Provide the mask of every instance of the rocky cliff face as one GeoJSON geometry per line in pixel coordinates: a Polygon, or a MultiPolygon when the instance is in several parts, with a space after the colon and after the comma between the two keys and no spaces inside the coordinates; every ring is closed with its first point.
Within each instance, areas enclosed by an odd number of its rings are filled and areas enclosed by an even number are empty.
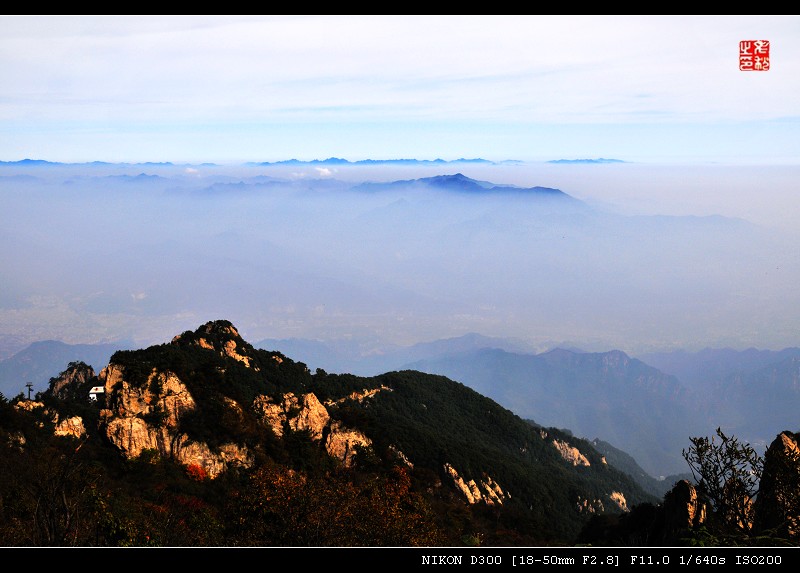
{"type": "Polygon", "coordinates": [[[359,431],[346,428],[337,420],[332,420],[328,411],[312,392],[299,397],[290,392],[276,399],[264,395],[256,397],[252,408],[265,424],[269,426],[277,436],[283,436],[286,431],[307,431],[314,441],[322,442],[328,454],[340,460],[346,466],[350,466],[359,447],[371,447],[372,441],[359,431]]]}
{"type": "Polygon", "coordinates": [[[758,495],[755,506],[755,527],[760,531],[775,530],[779,535],[792,539],[800,538],[800,434],[785,431],[778,435],[768,448],[764,457],[764,466],[758,495]]]}
{"type": "MultiPolygon", "coordinates": [[[[59,377],[51,381],[50,394],[61,399],[76,398],[85,400],[88,387],[101,384],[105,390],[105,406],[99,413],[99,430],[125,457],[136,458],[148,450],[187,466],[198,466],[212,479],[234,466],[251,467],[255,455],[243,444],[230,441],[212,446],[182,430],[182,422],[198,410],[196,398],[184,380],[168,369],[152,366],[143,378],[139,366],[133,370],[113,360],[96,377],[90,366],[73,364],[59,377]]],[[[311,439],[320,443],[328,453],[347,466],[351,465],[359,448],[371,448],[372,441],[361,432],[348,428],[333,418],[313,392],[298,394],[287,392],[270,396],[266,394],[257,395],[251,404],[243,405],[228,396],[220,395],[215,398],[217,416],[241,421],[251,415],[280,438],[287,432],[308,432],[311,439]]],[[[235,327],[226,321],[215,321],[201,326],[197,331],[184,333],[173,338],[170,347],[190,346],[213,352],[226,359],[232,360],[255,372],[260,371],[254,349],[241,339],[235,327]]],[[[53,413],[57,435],[84,436],[85,432],[80,417],[60,420],[53,413]]],[[[341,400],[329,402],[328,407],[335,407],[344,400],[364,401],[389,388],[378,388],[353,393],[341,400]]],[[[17,406],[32,411],[45,405],[24,400],[17,406]]],[[[276,365],[284,362],[280,357],[272,354],[271,359],[276,365]]],[[[217,367],[218,374],[224,377],[225,367],[217,367]]]]}
{"type": "MultiPolygon", "coordinates": [[[[591,466],[591,462],[577,447],[570,444],[564,440],[556,437],[551,439],[549,432],[543,429],[539,429],[539,434],[543,440],[550,441],[555,448],[564,460],[575,466],[591,466]]],[[[601,457],[599,462],[603,465],[607,465],[605,457],[601,457]]]]}
{"type": "Polygon", "coordinates": [[[78,397],[77,393],[84,390],[86,387],[91,385],[95,378],[95,373],[93,368],[85,363],[80,362],[78,363],[73,363],[59,376],[51,380],[49,390],[52,395],[62,400],[71,399],[78,397]]]}
{"type": "MultiPolygon", "coordinates": [[[[152,370],[144,386],[135,385],[126,380],[124,367],[116,364],[110,364],[100,372],[99,378],[105,388],[107,408],[101,411],[101,431],[126,457],[133,458],[140,456],[145,450],[157,451],[162,457],[173,459],[182,464],[199,466],[213,479],[232,465],[251,466],[252,460],[245,447],[232,443],[224,444],[214,451],[206,444],[193,440],[179,429],[181,419],[196,409],[195,400],[183,382],[174,373],[152,370]]],[[[225,402],[224,407],[235,411],[239,406],[231,400],[225,402]]]]}
{"type": "Polygon", "coordinates": [[[626,499],[623,493],[618,491],[614,491],[609,494],[610,499],[620,510],[625,512],[629,510],[626,499]]]}
{"type": "Polygon", "coordinates": [[[242,344],[242,340],[238,331],[233,325],[226,321],[213,321],[201,326],[197,331],[184,333],[173,338],[172,343],[176,345],[184,344],[195,345],[205,349],[213,350],[222,354],[258,371],[259,367],[251,363],[254,359],[248,352],[246,344],[242,344]]]}
{"type": "Polygon", "coordinates": [[[665,529],[668,535],[672,536],[677,532],[702,525],[707,519],[709,509],[706,503],[700,499],[696,487],[687,480],[679,480],[665,496],[663,505],[665,518],[665,529]]]}
{"type": "Polygon", "coordinates": [[[287,393],[274,400],[268,396],[264,395],[256,397],[252,408],[261,416],[264,423],[268,424],[274,433],[282,437],[287,430],[300,431],[308,431],[313,440],[320,440],[330,421],[330,414],[313,393],[309,393],[299,397],[292,393],[287,393]]]}
{"type": "Polygon", "coordinates": [[[77,438],[85,438],[86,432],[82,418],[78,416],[63,417],[56,411],[45,407],[43,402],[31,400],[21,400],[14,405],[18,409],[33,413],[37,411],[41,412],[42,416],[50,421],[54,426],[54,434],[60,436],[71,436],[77,438]]]}
{"type": "Polygon", "coordinates": [[[502,505],[505,498],[510,497],[510,494],[506,494],[500,486],[489,476],[485,475],[483,480],[476,481],[474,480],[465,480],[461,477],[456,469],[447,462],[444,466],[445,472],[451,477],[456,488],[470,505],[482,502],[488,505],[502,505]]]}
{"type": "Polygon", "coordinates": [[[82,438],[86,436],[86,430],[84,426],[82,418],[78,416],[74,416],[56,421],[56,425],[54,431],[55,435],[62,436],[72,436],[76,438],[82,438]]]}
{"type": "Polygon", "coordinates": [[[572,446],[561,440],[554,440],[552,442],[556,449],[562,456],[568,462],[575,466],[589,466],[591,465],[588,459],[576,447],[572,446]]]}
{"type": "Polygon", "coordinates": [[[618,491],[612,491],[601,499],[593,499],[579,498],[576,504],[577,513],[600,514],[605,513],[609,507],[616,512],[628,513],[629,509],[628,504],[624,494],[618,491]]]}

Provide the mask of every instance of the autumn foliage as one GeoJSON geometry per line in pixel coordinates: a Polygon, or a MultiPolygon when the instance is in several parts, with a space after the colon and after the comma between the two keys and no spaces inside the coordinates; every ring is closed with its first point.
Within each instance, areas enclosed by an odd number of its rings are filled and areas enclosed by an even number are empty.
{"type": "Polygon", "coordinates": [[[186,466],[186,473],[189,478],[195,481],[201,482],[209,478],[208,474],[205,469],[197,464],[190,464],[186,466]]]}
{"type": "Polygon", "coordinates": [[[406,546],[437,545],[442,541],[432,513],[422,498],[411,491],[411,480],[406,469],[402,467],[394,467],[388,475],[374,475],[356,480],[354,475],[343,469],[322,475],[312,475],[276,466],[265,466],[253,473],[247,486],[236,494],[230,509],[241,518],[237,528],[236,540],[238,545],[344,546],[406,546]]]}

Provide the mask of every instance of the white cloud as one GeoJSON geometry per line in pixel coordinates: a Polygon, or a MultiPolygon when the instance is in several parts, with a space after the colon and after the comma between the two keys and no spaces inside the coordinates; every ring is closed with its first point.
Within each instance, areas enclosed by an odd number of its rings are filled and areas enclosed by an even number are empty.
{"type": "Polygon", "coordinates": [[[160,146],[202,145],[219,153],[232,149],[227,138],[242,142],[235,147],[245,149],[269,136],[275,142],[301,127],[341,126],[342,138],[352,139],[354,127],[371,139],[386,141],[387,129],[415,127],[415,139],[426,138],[425,126],[444,121],[455,126],[448,141],[460,142],[465,131],[502,137],[494,126],[638,124],[672,124],[773,120],[800,116],[796,95],[800,90],[800,18],[789,16],[481,16],[66,17],[5,17],[0,17],[0,67],[5,71],[0,96],[0,131],[16,136],[0,150],[48,145],[55,132],[73,150],[75,136],[99,154],[110,147],[96,135],[105,132],[145,137],[160,146]],[[774,67],[766,73],[738,72],[738,41],[755,37],[772,40],[774,67]]]}
{"type": "Polygon", "coordinates": [[[357,117],[362,109],[373,109],[403,117],[420,112],[446,116],[553,120],[578,114],[579,121],[619,120],[623,114],[664,113],[685,119],[699,112],[729,118],[774,116],[796,113],[800,47],[800,19],[789,17],[410,17],[338,17],[198,18],[0,18],[0,31],[8,32],[0,44],[0,61],[7,72],[3,95],[20,111],[50,111],[54,116],[91,117],[104,112],[112,118],[153,119],[171,116],[186,119],[268,118],[301,111],[311,115],[337,109],[357,117]],[[776,61],[772,74],[745,77],[737,71],[737,42],[754,34],[772,38],[776,61]],[[763,105],[751,105],[756,92],[763,105]],[[645,102],[637,96],[650,94],[645,102]]]}

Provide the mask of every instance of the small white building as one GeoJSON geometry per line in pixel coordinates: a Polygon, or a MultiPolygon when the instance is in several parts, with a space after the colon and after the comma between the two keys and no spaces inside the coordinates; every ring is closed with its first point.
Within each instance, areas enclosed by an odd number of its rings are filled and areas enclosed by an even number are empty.
{"type": "Polygon", "coordinates": [[[90,389],[89,396],[90,400],[95,401],[97,400],[99,394],[105,394],[105,390],[104,386],[95,386],[90,389]]]}

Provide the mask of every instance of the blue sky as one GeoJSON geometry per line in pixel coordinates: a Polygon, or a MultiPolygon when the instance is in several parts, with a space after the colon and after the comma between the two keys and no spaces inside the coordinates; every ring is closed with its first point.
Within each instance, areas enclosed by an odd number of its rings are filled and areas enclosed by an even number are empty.
{"type": "Polygon", "coordinates": [[[38,158],[56,161],[129,161],[222,162],[339,157],[351,159],[413,157],[421,159],[471,157],[538,161],[564,157],[611,157],[647,162],[797,163],[800,147],[800,19],[795,16],[483,16],[64,17],[26,17],[0,16],[0,160],[38,158]],[[738,41],[754,39],[770,40],[772,68],[766,72],[743,72],[738,69],[738,41]]]}

